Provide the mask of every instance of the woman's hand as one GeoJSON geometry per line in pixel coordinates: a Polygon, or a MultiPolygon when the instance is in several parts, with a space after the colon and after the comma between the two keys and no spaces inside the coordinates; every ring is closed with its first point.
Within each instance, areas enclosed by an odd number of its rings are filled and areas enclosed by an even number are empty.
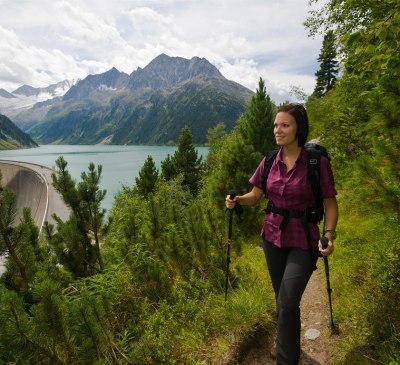
{"type": "Polygon", "coordinates": [[[318,246],[319,250],[323,256],[328,256],[332,254],[334,250],[334,246],[332,241],[330,240],[328,240],[328,244],[326,248],[324,249],[322,245],[321,241],[319,241],[318,246]]]}
{"type": "Polygon", "coordinates": [[[230,195],[227,195],[225,200],[225,204],[228,209],[234,209],[236,203],[243,205],[249,206],[256,205],[263,195],[263,193],[262,189],[260,189],[254,186],[252,190],[244,195],[236,196],[232,199],[230,199],[230,195]]]}
{"type": "Polygon", "coordinates": [[[228,209],[234,209],[235,205],[236,205],[237,197],[236,195],[233,199],[230,199],[230,195],[227,195],[225,200],[225,204],[228,209]]]}

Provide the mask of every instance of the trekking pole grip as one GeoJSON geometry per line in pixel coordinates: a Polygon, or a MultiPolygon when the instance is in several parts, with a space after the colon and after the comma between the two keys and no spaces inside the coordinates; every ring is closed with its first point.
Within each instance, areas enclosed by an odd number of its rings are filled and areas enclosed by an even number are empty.
{"type": "Polygon", "coordinates": [[[328,246],[329,241],[328,238],[323,236],[323,237],[320,238],[320,241],[323,249],[326,249],[328,246]]]}

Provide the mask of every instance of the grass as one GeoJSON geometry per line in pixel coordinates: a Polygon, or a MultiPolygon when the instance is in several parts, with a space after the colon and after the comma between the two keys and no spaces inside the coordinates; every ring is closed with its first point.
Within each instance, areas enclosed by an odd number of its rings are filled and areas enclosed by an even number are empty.
{"type": "Polygon", "coordinates": [[[393,221],[392,217],[374,213],[373,209],[361,212],[348,206],[342,207],[338,227],[339,236],[335,243],[337,248],[330,261],[331,271],[331,280],[335,298],[335,314],[339,322],[344,338],[338,343],[338,347],[335,352],[334,364],[364,364],[379,363],[392,365],[400,363],[399,343],[400,317],[395,309],[400,291],[399,248],[399,227],[393,221]]]}
{"type": "Polygon", "coordinates": [[[274,297],[270,283],[262,250],[255,248],[253,244],[244,245],[241,256],[232,258],[232,273],[236,272],[240,279],[238,287],[234,289],[230,288],[228,294],[227,301],[224,300],[224,291],[210,295],[207,299],[202,302],[202,306],[195,321],[198,328],[192,328],[190,336],[183,336],[180,346],[180,351],[187,353],[185,363],[199,363],[203,362],[220,364],[226,362],[226,357],[232,355],[243,341],[260,327],[265,331],[272,331],[275,311],[274,297]]]}
{"type": "Polygon", "coordinates": [[[21,148],[21,145],[15,141],[10,139],[4,140],[0,139],[0,150],[4,150],[15,149],[21,148]]]}

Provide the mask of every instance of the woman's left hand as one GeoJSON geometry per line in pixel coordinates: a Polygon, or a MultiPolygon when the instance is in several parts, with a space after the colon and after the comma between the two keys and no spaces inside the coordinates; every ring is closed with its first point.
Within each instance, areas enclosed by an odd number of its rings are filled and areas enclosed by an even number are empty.
{"type": "Polygon", "coordinates": [[[334,250],[334,246],[332,241],[330,240],[329,239],[327,247],[324,249],[321,243],[321,241],[318,242],[318,246],[319,250],[323,256],[328,256],[332,254],[334,250]]]}

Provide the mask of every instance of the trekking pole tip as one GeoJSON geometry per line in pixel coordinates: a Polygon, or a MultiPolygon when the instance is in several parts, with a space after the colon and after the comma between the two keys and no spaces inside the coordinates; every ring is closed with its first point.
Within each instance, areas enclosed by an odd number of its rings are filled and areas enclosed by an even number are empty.
{"type": "Polygon", "coordinates": [[[332,335],[333,334],[338,334],[339,332],[339,328],[337,324],[332,320],[329,320],[328,323],[328,327],[332,335]]]}

